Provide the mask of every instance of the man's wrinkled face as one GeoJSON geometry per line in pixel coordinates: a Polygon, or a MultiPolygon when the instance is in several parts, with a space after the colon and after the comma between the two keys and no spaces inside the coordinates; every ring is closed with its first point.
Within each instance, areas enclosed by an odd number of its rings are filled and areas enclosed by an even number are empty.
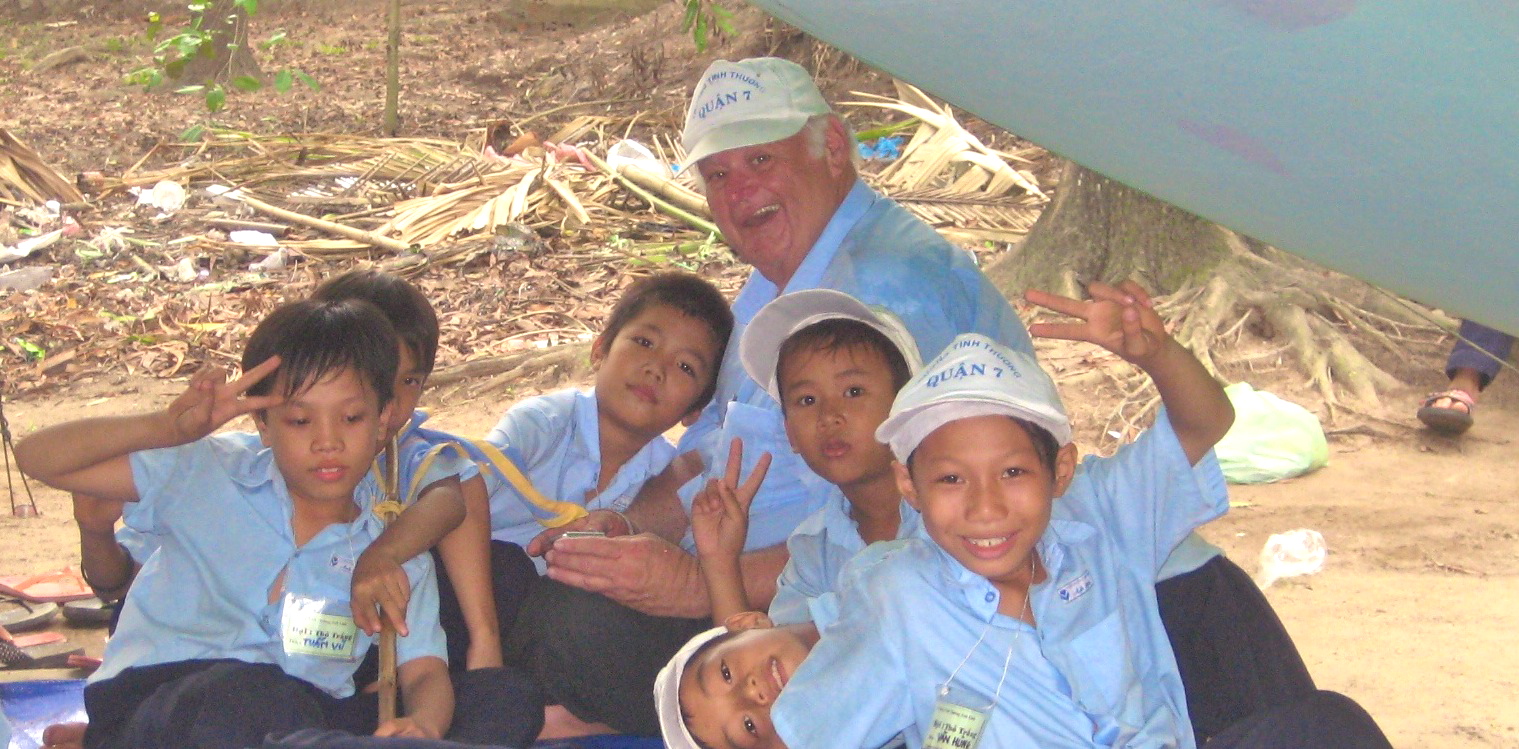
{"type": "Polygon", "coordinates": [[[726,240],[740,258],[754,267],[771,282],[783,287],[810,250],[855,181],[843,125],[831,120],[825,129],[821,153],[809,146],[807,129],[783,140],[721,152],[702,159],[696,166],[705,183],[708,204],[726,240]]]}

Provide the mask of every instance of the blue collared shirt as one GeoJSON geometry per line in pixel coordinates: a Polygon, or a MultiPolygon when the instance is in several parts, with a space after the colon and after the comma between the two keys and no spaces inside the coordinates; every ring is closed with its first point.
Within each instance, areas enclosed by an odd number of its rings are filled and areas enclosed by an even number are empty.
{"type": "MultiPolygon", "coordinates": [[[[582,504],[589,510],[600,509],[624,510],[649,478],[663,471],[675,456],[675,448],[662,436],[648,442],[620,468],[604,491],[596,492],[601,469],[598,410],[594,391],[568,389],[522,401],[510,408],[485,439],[500,449],[514,448],[526,462],[520,467],[538,491],[550,499],[582,504]]],[[[524,546],[543,529],[517,492],[491,471],[485,472],[490,495],[492,538],[524,546]]],[[[547,567],[540,557],[534,560],[542,574],[547,567]]]]}
{"type": "MultiPolygon", "coordinates": [[[[801,523],[786,541],[789,559],[777,582],[777,592],[770,605],[769,616],[778,626],[812,621],[821,629],[834,621],[838,615],[837,587],[839,575],[851,558],[867,547],[853,518],[849,501],[837,487],[833,487],[820,509],[801,523]]],[[[921,525],[921,516],[910,505],[901,501],[897,539],[911,537],[921,525]]]]}
{"type": "Polygon", "coordinates": [[[953,693],[982,707],[993,703],[981,746],[1098,747],[1195,747],[1182,684],[1155,601],[1154,582],[1165,558],[1188,532],[1227,510],[1227,493],[1221,470],[1211,453],[1192,467],[1163,414],[1155,426],[1112,458],[1089,458],[1065,495],[1055,501],[1050,524],[1037,547],[1049,577],[1032,590],[1030,605],[1038,629],[998,612],[999,593],[989,581],[965,568],[920,530],[913,539],[873,545],[848,565],[840,581],[840,614],[781,693],[770,713],[780,737],[790,746],[875,747],[902,730],[911,746],[921,745],[942,686],[954,672],[953,693]],[[839,694],[848,695],[849,710],[839,710],[839,694]]]}
{"type": "MultiPolygon", "coordinates": [[[[321,602],[323,614],[347,615],[353,564],[384,527],[371,510],[382,497],[373,472],[366,475],[353,494],[360,512],[354,521],[329,525],[299,548],[294,541],[291,498],[270,452],[240,434],[221,434],[176,447],[132,453],[130,460],[137,494],[152,525],[142,530],[160,538],[160,549],[147,560],[126,599],[118,629],[106,647],[103,665],[90,680],[105,680],[130,667],[205,658],[230,658],[252,663],[270,663],[338,698],[353,694],[352,673],[374,639],[358,631],[352,658],[336,658],[286,653],[281,623],[287,600],[300,597],[321,602]],[[269,592],[278,579],[283,586],[271,604],[269,592]]],[[[438,596],[430,555],[420,555],[403,564],[413,588],[407,614],[409,636],[398,639],[398,663],[429,655],[446,660],[444,637],[437,620],[438,596]]],[[[433,463],[421,486],[468,470],[457,454],[446,453],[433,463]]]]}
{"type": "MultiPolygon", "coordinates": [[[[774,455],[770,471],[751,508],[747,550],[781,544],[804,519],[818,509],[829,487],[791,448],[785,435],[780,406],[746,374],[737,354],[744,329],[761,307],[782,293],[815,288],[831,288],[895,312],[913,336],[925,361],[932,358],[958,334],[975,331],[1017,350],[1033,353],[1028,333],[1004,296],[985,278],[968,252],[956,247],[897,204],[857,181],[783,290],[757,272],[752,273],[733,304],[735,323],[713,401],[681,439],[680,451],[700,450],[708,473],[682,487],[680,495],[687,512],[701,486],[724,470],[729,443],[736,437],[744,439],[744,475],[764,451],[774,455]]],[[[696,548],[688,532],[684,545],[689,550],[696,548]]]]}

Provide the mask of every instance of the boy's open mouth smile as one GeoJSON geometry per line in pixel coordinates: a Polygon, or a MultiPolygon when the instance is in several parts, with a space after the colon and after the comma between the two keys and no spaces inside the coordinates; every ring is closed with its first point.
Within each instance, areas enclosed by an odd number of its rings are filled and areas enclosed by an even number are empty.
{"type": "Polygon", "coordinates": [[[335,481],[339,480],[345,475],[347,471],[346,467],[339,465],[323,465],[313,469],[313,472],[318,479],[324,481],[335,481]]]}
{"type": "Polygon", "coordinates": [[[996,558],[1007,552],[1011,546],[1017,534],[1010,534],[1002,536],[974,537],[962,537],[965,546],[971,555],[979,558],[988,559],[996,558]]]}
{"type": "Polygon", "coordinates": [[[772,657],[770,661],[770,674],[777,694],[783,689],[789,678],[783,668],[779,658],[772,657]]]}

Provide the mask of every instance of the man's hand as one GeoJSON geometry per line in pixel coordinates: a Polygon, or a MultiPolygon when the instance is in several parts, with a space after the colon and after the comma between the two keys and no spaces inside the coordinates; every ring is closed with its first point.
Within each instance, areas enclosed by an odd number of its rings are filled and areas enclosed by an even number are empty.
{"type": "Polygon", "coordinates": [[[436,740],[443,738],[439,733],[422,725],[410,716],[394,718],[381,724],[373,735],[377,737],[400,737],[430,739],[436,740]]]}
{"type": "Polygon", "coordinates": [[[654,616],[695,618],[708,615],[709,607],[696,559],[668,541],[651,533],[613,538],[562,538],[547,554],[548,576],[557,581],[606,596],[623,605],[654,616]]]}
{"type": "Polygon", "coordinates": [[[273,356],[233,380],[227,381],[225,372],[217,367],[205,366],[193,376],[186,391],[180,394],[167,408],[164,415],[180,445],[207,436],[235,417],[257,410],[277,406],[284,400],[283,396],[275,394],[244,397],[248,389],[275,371],[280,363],[279,357],[273,356]]]}
{"type": "Polygon", "coordinates": [[[409,579],[400,564],[382,547],[372,544],[357,560],[352,577],[350,602],[355,625],[371,636],[378,633],[382,625],[382,614],[400,636],[407,636],[406,612],[411,590],[409,579]]]}
{"type": "Polygon", "coordinates": [[[525,549],[530,556],[539,557],[544,556],[564,533],[572,531],[598,531],[609,537],[631,535],[633,531],[626,516],[610,510],[599,509],[591,511],[585,516],[555,528],[546,529],[532,539],[525,549]]]}

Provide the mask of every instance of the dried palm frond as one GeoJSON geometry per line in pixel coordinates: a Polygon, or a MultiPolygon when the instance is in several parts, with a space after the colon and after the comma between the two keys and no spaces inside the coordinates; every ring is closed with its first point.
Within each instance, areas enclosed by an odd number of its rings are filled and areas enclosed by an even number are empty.
{"type": "Polygon", "coordinates": [[[4,128],[0,128],[0,196],[17,203],[24,197],[38,203],[54,200],[67,203],[85,199],[76,187],[52,168],[34,151],[4,128]]]}

